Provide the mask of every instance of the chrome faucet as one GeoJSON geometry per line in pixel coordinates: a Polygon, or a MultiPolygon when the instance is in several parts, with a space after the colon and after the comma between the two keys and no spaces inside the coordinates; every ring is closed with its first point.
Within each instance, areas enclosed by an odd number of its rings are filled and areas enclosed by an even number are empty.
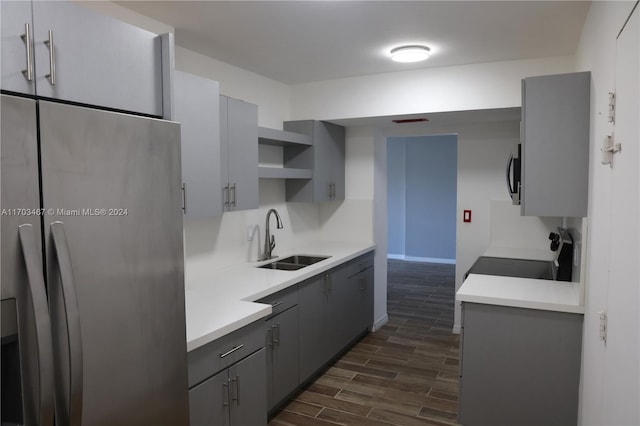
{"type": "Polygon", "coordinates": [[[278,213],[275,209],[271,209],[267,212],[266,219],[265,242],[263,256],[261,260],[268,260],[273,258],[272,252],[275,247],[275,237],[270,234],[270,229],[269,222],[271,213],[275,214],[277,223],[277,229],[282,229],[283,225],[280,217],[278,213]]]}

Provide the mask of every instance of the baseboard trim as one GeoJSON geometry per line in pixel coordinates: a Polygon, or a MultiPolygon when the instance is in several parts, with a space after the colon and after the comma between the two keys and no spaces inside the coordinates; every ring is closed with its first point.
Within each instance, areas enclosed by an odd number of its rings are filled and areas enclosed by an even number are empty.
{"type": "Polygon", "coordinates": [[[455,334],[459,334],[461,333],[461,329],[460,325],[454,325],[453,330],[452,328],[452,333],[455,334]]]}
{"type": "Polygon", "coordinates": [[[456,259],[440,258],[419,257],[402,255],[398,254],[387,254],[388,259],[409,261],[412,262],[430,263],[449,264],[456,264],[456,259]]]}
{"type": "Polygon", "coordinates": [[[371,331],[374,332],[378,331],[380,329],[389,321],[388,314],[385,314],[385,315],[376,321],[374,323],[371,331]]]}

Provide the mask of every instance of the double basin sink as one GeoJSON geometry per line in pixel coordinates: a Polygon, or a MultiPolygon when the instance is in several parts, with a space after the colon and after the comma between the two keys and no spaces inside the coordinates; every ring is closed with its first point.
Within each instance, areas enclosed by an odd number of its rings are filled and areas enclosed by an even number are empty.
{"type": "Polygon", "coordinates": [[[307,266],[309,266],[326,259],[331,256],[321,256],[299,255],[294,255],[286,258],[276,260],[257,267],[263,269],[284,270],[293,271],[301,269],[307,266]]]}

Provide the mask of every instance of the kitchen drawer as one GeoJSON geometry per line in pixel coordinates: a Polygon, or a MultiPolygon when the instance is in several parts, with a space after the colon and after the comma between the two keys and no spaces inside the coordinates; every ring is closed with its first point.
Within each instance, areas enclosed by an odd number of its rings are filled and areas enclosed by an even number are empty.
{"type": "Polygon", "coordinates": [[[269,304],[272,305],[272,313],[270,317],[274,316],[298,304],[298,285],[293,285],[293,286],[268,296],[257,301],[257,303],[269,304]]]}
{"type": "Polygon", "coordinates": [[[374,266],[374,256],[373,252],[370,252],[350,261],[343,266],[345,276],[350,277],[359,273],[365,270],[374,266]]]}
{"type": "Polygon", "coordinates": [[[233,364],[239,361],[263,347],[265,343],[263,328],[264,328],[264,321],[260,320],[255,322],[188,353],[188,378],[189,388],[194,386],[212,376],[216,373],[233,364]]]}

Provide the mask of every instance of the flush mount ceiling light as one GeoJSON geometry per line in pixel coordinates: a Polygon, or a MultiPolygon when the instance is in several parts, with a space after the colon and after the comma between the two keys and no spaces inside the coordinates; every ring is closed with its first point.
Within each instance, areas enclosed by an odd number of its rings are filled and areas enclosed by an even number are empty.
{"type": "Polygon", "coordinates": [[[397,47],[391,50],[391,57],[393,61],[400,62],[417,62],[425,60],[429,57],[430,53],[429,47],[421,45],[409,45],[397,47]]]}

